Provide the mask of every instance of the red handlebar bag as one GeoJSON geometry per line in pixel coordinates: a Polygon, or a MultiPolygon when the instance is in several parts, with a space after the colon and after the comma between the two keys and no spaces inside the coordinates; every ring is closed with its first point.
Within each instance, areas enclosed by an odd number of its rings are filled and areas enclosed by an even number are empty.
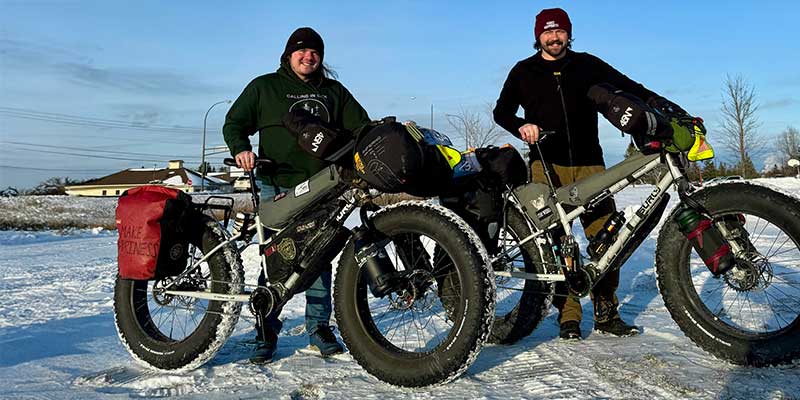
{"type": "Polygon", "coordinates": [[[119,276],[124,279],[147,280],[177,275],[185,269],[188,256],[188,236],[184,222],[192,204],[190,196],[178,190],[155,185],[147,185],[125,191],[120,197],[116,211],[116,223],[119,235],[118,244],[118,256],[119,276]]]}

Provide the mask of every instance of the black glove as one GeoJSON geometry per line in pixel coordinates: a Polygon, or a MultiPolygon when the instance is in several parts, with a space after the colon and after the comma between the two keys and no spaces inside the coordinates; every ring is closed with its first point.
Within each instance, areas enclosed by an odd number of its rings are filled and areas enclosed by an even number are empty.
{"type": "Polygon", "coordinates": [[[313,115],[302,109],[297,109],[285,115],[282,120],[283,124],[289,132],[295,135],[299,146],[315,157],[321,159],[325,159],[329,156],[337,151],[346,141],[347,135],[342,134],[335,128],[318,117],[313,115]]]}
{"type": "Polygon", "coordinates": [[[669,120],[636,97],[626,92],[622,91],[607,83],[600,83],[589,88],[587,96],[596,106],[598,111],[613,125],[622,131],[636,137],[645,137],[653,139],[669,138],[672,133],[670,127],[669,120]]]}

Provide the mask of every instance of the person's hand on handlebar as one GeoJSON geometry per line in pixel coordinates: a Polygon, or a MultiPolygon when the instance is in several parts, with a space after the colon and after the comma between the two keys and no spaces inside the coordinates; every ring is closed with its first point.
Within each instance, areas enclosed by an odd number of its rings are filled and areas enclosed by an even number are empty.
{"type": "Polygon", "coordinates": [[[522,125],[519,129],[520,136],[523,141],[527,143],[532,144],[538,141],[540,133],[540,129],[537,125],[529,123],[525,123],[527,124],[522,125]]]}
{"type": "Polygon", "coordinates": [[[246,171],[251,171],[255,166],[255,162],[256,156],[254,152],[245,150],[235,155],[235,159],[238,167],[242,168],[246,171]]]}

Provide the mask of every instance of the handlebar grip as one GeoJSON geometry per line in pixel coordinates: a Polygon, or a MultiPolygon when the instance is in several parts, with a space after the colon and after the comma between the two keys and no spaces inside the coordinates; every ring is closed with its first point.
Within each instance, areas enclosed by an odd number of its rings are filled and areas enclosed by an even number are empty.
{"type": "Polygon", "coordinates": [[[548,137],[556,133],[556,131],[552,130],[541,130],[539,133],[538,143],[544,140],[548,137]]]}
{"type": "MultiPolygon", "coordinates": [[[[255,167],[262,167],[273,168],[277,166],[277,162],[270,158],[255,158],[255,167]]],[[[238,167],[237,161],[233,158],[224,158],[223,163],[228,166],[234,167],[238,167]]]]}

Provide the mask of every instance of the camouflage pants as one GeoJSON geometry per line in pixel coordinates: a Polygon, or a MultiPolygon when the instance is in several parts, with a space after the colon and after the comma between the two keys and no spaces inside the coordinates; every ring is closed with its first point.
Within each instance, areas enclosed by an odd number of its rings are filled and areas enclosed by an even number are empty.
{"type": "MultiPolygon", "coordinates": [[[[615,293],[619,283],[619,269],[609,272],[599,281],[590,294],[594,307],[594,318],[596,322],[604,322],[614,318],[618,315],[618,300],[615,293]]],[[[569,293],[565,284],[557,283],[555,289],[556,295],[553,300],[553,304],[559,311],[559,323],[570,321],[581,321],[582,311],[579,298],[569,293]]],[[[605,170],[604,166],[600,165],[571,167],[552,164],[548,164],[551,179],[556,187],[560,187],[605,170]]],[[[613,198],[608,198],[580,217],[587,238],[590,238],[599,232],[606,220],[616,210],[613,198]]],[[[536,160],[531,164],[531,178],[533,182],[546,183],[541,161],[536,160]]]]}

